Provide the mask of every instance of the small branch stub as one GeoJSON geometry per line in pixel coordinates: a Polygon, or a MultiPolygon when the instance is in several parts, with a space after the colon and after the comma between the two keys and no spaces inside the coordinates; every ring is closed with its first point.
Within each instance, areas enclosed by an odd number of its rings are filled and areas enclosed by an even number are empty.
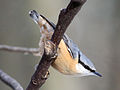
{"type": "Polygon", "coordinates": [[[50,56],[50,58],[56,58],[57,56],[57,52],[55,44],[49,40],[47,42],[46,40],[45,46],[45,50],[44,50],[47,56],[50,56]]]}
{"type": "Polygon", "coordinates": [[[52,62],[55,60],[57,51],[56,52],[56,47],[54,43],[53,43],[49,40],[50,41],[46,41],[44,51],[44,53],[38,66],[33,76],[32,77],[31,81],[27,89],[28,90],[38,90],[39,88],[40,87],[44,84],[49,75],[49,73],[48,69],[52,62]]]}

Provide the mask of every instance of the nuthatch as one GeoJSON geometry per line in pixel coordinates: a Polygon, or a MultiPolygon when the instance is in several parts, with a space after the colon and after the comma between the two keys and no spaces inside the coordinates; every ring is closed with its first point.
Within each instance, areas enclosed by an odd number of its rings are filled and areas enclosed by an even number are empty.
{"type": "MultiPolygon", "coordinates": [[[[58,47],[57,54],[58,52],[58,55],[56,59],[52,64],[52,66],[60,72],[66,75],[80,76],[84,76],[93,75],[102,77],[102,75],[97,72],[96,71],[96,70],[92,62],[82,53],[74,42],[65,34],[64,35],[58,47]]],[[[51,35],[52,37],[51,33],[53,34],[54,31],[56,26],[52,22],[48,21],[45,17],[39,14],[34,10],[33,10],[29,12],[29,14],[35,22],[39,25],[40,29],[41,34],[42,33],[46,33],[51,35]]],[[[50,36],[49,39],[51,38],[50,36]]]]}

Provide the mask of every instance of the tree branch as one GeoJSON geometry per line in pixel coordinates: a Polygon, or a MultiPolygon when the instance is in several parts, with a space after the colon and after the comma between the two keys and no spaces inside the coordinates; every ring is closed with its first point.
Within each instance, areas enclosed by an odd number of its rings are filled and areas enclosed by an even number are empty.
{"type": "Polygon", "coordinates": [[[0,45],[0,50],[10,51],[14,52],[18,52],[25,53],[25,54],[28,53],[32,54],[39,53],[40,49],[39,51],[39,48],[30,48],[18,47],[5,45],[0,45]]]}
{"type": "Polygon", "coordinates": [[[14,90],[23,90],[22,86],[14,79],[5,73],[1,70],[0,71],[0,80],[1,80],[6,84],[12,88],[14,90]]]}
{"type": "Polygon", "coordinates": [[[53,44],[54,42],[57,46],[58,45],[60,41],[63,36],[63,34],[66,30],[69,25],[75,16],[81,8],[82,6],[86,1],[87,0],[71,0],[71,1],[67,7],[66,9],[62,9],[59,15],[59,17],[57,25],[54,33],[52,38],[53,44]]]}
{"type": "Polygon", "coordinates": [[[47,78],[45,78],[46,76],[47,71],[48,73],[48,68],[49,68],[52,62],[54,62],[55,58],[51,58],[56,54],[56,49],[54,48],[57,48],[60,42],[62,37],[63,37],[64,33],[69,25],[73,19],[74,17],[78,12],[81,8],[83,4],[84,4],[86,0],[71,0],[71,1],[66,9],[61,10],[61,12],[60,12],[58,21],[57,25],[55,29],[55,31],[52,37],[51,41],[47,41],[50,43],[48,43],[49,49],[45,47],[45,51],[37,68],[37,69],[33,75],[29,84],[27,88],[27,90],[38,90],[45,82],[47,78]],[[51,52],[53,53],[50,53],[51,52]]]}

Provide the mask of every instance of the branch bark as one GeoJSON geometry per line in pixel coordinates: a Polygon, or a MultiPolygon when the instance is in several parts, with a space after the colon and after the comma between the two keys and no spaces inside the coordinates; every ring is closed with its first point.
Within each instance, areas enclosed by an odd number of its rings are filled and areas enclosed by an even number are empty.
{"type": "Polygon", "coordinates": [[[1,80],[6,84],[12,88],[14,90],[23,90],[22,86],[14,79],[7,74],[5,73],[1,70],[0,71],[0,80],[1,80]]]}
{"type": "Polygon", "coordinates": [[[45,82],[47,78],[45,78],[46,76],[47,71],[48,73],[48,68],[49,68],[52,62],[54,62],[55,58],[51,58],[56,54],[56,49],[58,46],[67,28],[75,16],[81,8],[82,6],[86,1],[87,0],[71,0],[69,4],[66,9],[62,9],[59,15],[59,17],[57,25],[55,29],[55,31],[52,37],[51,41],[48,41],[49,50],[50,51],[46,51],[48,50],[48,48],[45,47],[45,51],[37,68],[37,69],[33,75],[29,84],[27,88],[27,90],[38,90],[45,82]]]}
{"type": "Polygon", "coordinates": [[[86,1],[87,0],[71,0],[71,1],[67,7],[66,9],[62,9],[59,15],[59,17],[57,25],[55,31],[51,40],[54,42],[52,43],[54,43],[58,46],[59,43],[64,34],[63,34],[66,30],[69,25],[77,13],[78,13],[82,6],[86,1]]]}

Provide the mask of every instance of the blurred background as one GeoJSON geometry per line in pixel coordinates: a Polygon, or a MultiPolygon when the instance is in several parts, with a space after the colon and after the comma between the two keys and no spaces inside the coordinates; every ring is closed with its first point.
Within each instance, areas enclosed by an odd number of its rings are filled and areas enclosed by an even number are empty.
{"type": "MultiPolygon", "coordinates": [[[[68,77],[63,75],[55,70],[51,67],[50,70],[50,76],[46,82],[42,87],[41,90],[120,90],[120,29],[119,31],[120,23],[120,0],[88,0],[77,15],[69,27],[66,33],[70,36],[79,47],[82,52],[94,63],[96,68],[103,76],[102,78],[97,77],[93,76],[84,77],[78,78],[80,77],[68,77]]],[[[38,47],[39,37],[40,37],[39,28],[32,20],[29,16],[28,12],[33,9],[38,11],[38,12],[46,17],[51,21],[53,21],[56,25],[60,9],[61,9],[66,7],[70,1],[71,0],[0,0],[0,44],[4,44],[16,46],[29,47],[38,47]]],[[[32,55],[25,55],[22,53],[16,53],[4,51],[0,51],[0,69],[7,73],[18,81],[24,88],[25,89],[30,81],[31,77],[34,72],[34,66],[39,62],[40,58],[41,57],[36,57],[32,55]]],[[[0,81],[0,90],[12,90],[6,85],[0,81]]]]}

